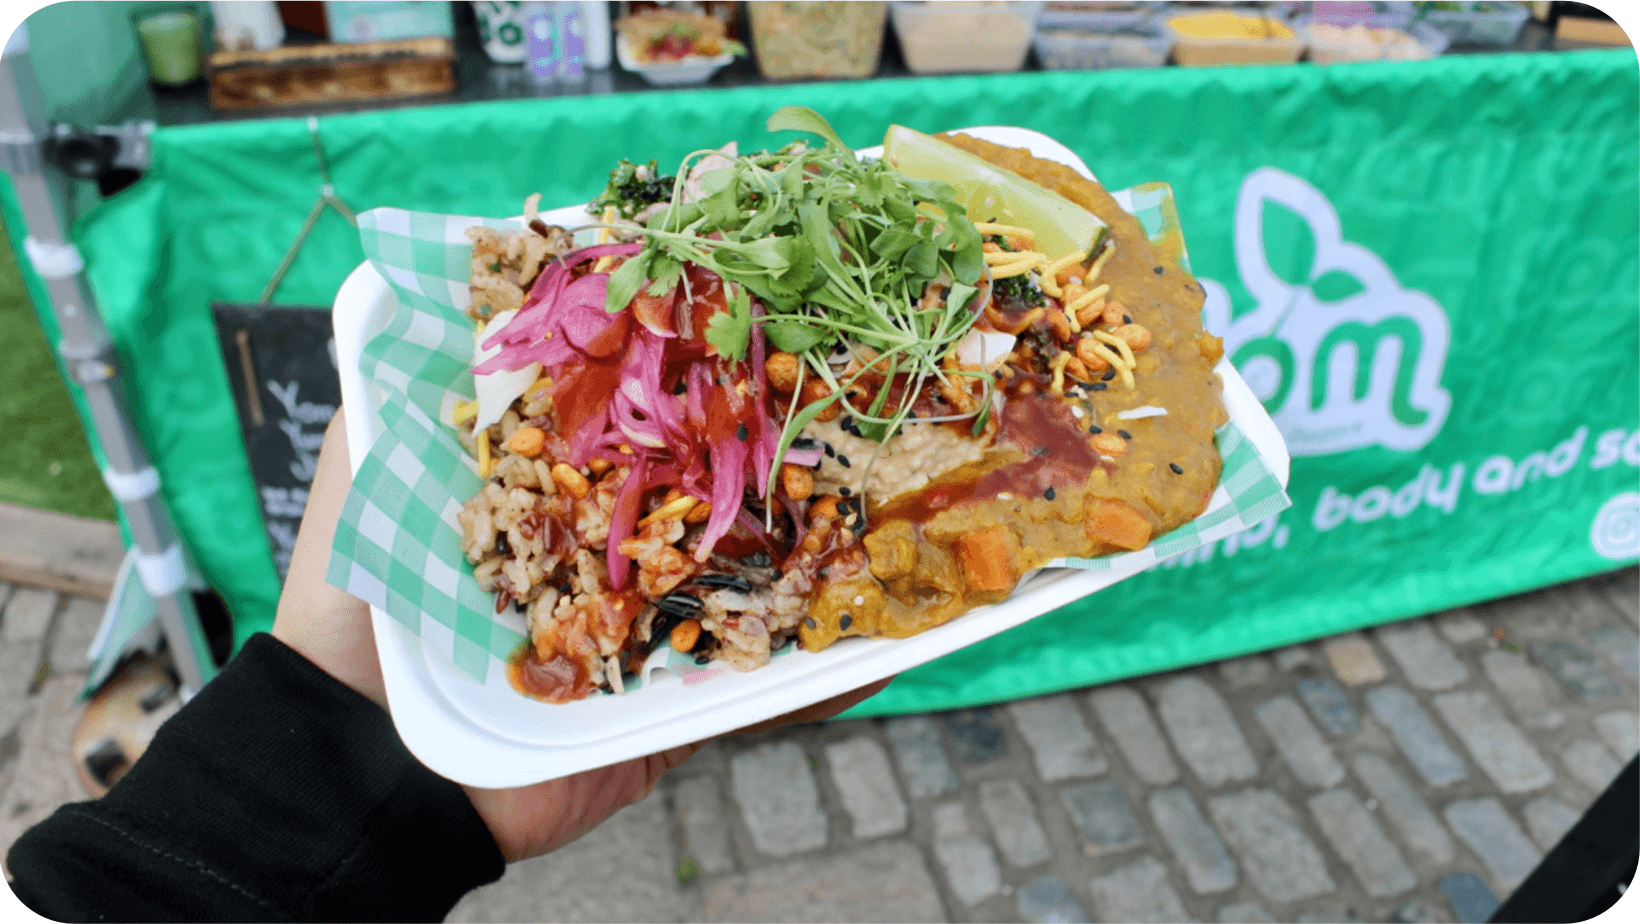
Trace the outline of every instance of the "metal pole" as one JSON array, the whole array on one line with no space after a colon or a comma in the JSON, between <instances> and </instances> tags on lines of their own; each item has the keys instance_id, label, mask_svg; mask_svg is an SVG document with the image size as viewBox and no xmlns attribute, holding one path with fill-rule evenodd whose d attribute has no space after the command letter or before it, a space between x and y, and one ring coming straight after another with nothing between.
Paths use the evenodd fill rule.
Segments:
<instances>
[{"instance_id":1,"label":"metal pole","mask_svg":"<svg viewBox=\"0 0 1640 924\"><path fill-rule=\"evenodd\" d=\"M0 168L11 176L26 222L25 250L37 273L45 280L62 337L57 347L70 376L82 388L108 466L102 474L124 513L135 542L139 577L157 604L159 618L186 696L199 691L216 672L189 590L187 558L159 491L159 479L130 421L129 406L118 366L118 357L83 274L83 260L67 235L61 203L66 202L66 182L44 162L42 143L50 131L28 49L27 26L19 26L7 44L0 74Z\"/></svg>"}]
</instances>

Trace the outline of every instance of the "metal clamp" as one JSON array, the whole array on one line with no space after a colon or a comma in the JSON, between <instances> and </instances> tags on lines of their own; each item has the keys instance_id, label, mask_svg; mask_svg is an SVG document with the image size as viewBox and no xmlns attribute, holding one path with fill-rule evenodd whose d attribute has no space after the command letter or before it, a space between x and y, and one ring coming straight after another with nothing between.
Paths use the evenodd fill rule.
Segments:
<instances>
[{"instance_id":1,"label":"metal clamp","mask_svg":"<svg viewBox=\"0 0 1640 924\"><path fill-rule=\"evenodd\" d=\"M25 130L19 131L0 131L0 170L13 176L36 174L40 172L42 161L39 141L33 134Z\"/></svg>"}]
</instances>

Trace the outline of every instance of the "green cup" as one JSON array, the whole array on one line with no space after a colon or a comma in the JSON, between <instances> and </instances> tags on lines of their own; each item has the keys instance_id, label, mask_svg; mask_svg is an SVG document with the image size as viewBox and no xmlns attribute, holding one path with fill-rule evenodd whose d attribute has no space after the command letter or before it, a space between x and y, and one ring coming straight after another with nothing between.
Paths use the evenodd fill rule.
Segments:
<instances>
[{"instance_id":1,"label":"green cup","mask_svg":"<svg viewBox=\"0 0 1640 924\"><path fill-rule=\"evenodd\" d=\"M197 80L201 75L200 23L197 11L185 8L167 8L142 12L135 17L137 30L148 62L151 76L156 84L171 87L182 86Z\"/></svg>"}]
</instances>

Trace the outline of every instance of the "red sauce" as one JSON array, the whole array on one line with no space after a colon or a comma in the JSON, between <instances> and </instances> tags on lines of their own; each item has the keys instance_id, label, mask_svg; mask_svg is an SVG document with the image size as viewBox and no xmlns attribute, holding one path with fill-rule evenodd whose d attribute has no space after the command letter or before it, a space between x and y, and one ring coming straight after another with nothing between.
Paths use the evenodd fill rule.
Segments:
<instances>
[{"instance_id":1,"label":"red sauce","mask_svg":"<svg viewBox=\"0 0 1640 924\"><path fill-rule=\"evenodd\" d=\"M1089 443L1089 436L1059 397L1039 394L1011 396L1004 406L997 437L997 444L1025 452L1025 459L994 468L976 477L933 486L914 497L885 511L891 515L923 523L941 511L967 502L990 500L1005 492L1024 497L1043 496L1048 489L1060 490L1082 486L1092 471L1102 463Z\"/></svg>"},{"instance_id":2,"label":"red sauce","mask_svg":"<svg viewBox=\"0 0 1640 924\"><path fill-rule=\"evenodd\" d=\"M519 653L508 659L508 677L513 688L531 697L552 703L564 703L584 698L592 692L591 678L586 670L565 656L556 653L550 661L543 662L536 659L532 648L525 642Z\"/></svg>"}]
</instances>

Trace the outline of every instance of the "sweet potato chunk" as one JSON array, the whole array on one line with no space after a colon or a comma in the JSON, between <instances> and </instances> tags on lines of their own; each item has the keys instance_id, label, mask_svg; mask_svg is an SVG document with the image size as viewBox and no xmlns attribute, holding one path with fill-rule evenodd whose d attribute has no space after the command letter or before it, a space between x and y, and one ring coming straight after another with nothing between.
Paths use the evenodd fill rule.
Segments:
<instances>
[{"instance_id":1,"label":"sweet potato chunk","mask_svg":"<svg viewBox=\"0 0 1640 924\"><path fill-rule=\"evenodd\" d=\"M1099 541L1132 551L1142 548L1148 543L1151 532L1151 525L1139 512L1125 502L1106 498L1090 498L1086 504L1085 526L1090 536Z\"/></svg>"},{"instance_id":2,"label":"sweet potato chunk","mask_svg":"<svg viewBox=\"0 0 1640 924\"><path fill-rule=\"evenodd\" d=\"M1011 589L1017 578L1014 550L1015 542L1011 531L1006 526L996 526L966 535L956 541L959 562L968 584L974 590L985 592L1004 592Z\"/></svg>"}]
</instances>

